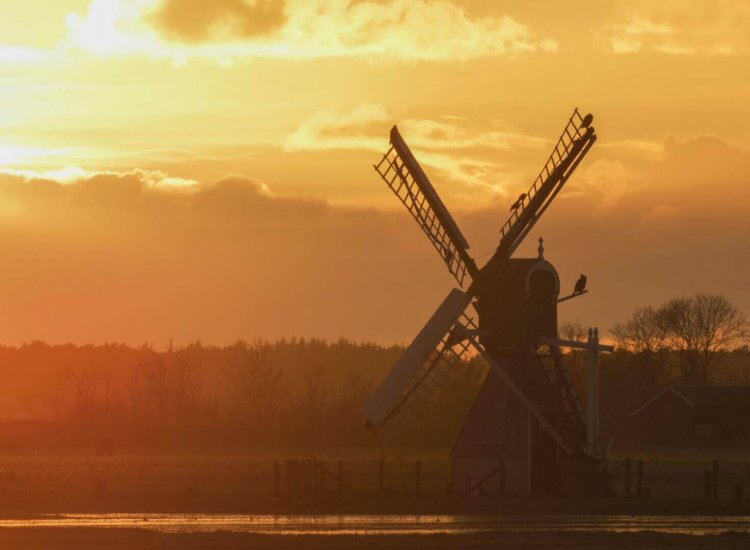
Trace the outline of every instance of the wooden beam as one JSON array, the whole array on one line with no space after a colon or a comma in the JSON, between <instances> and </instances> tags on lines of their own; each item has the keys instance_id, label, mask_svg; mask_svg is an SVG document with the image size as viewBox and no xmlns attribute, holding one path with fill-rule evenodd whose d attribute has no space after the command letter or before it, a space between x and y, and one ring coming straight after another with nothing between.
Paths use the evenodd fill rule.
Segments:
<instances>
[{"instance_id":1,"label":"wooden beam","mask_svg":"<svg viewBox=\"0 0 750 550\"><path fill-rule=\"evenodd\" d=\"M503 366L499 364L473 336L469 335L469 341L473 346L488 363L491 368L497 373L506 385L520 402L538 422L541 428L551 435L555 440L561 449L568 455L572 455L574 453L557 431L541 413L534 403L526 396L516 384Z\"/></svg>"},{"instance_id":2,"label":"wooden beam","mask_svg":"<svg viewBox=\"0 0 750 550\"><path fill-rule=\"evenodd\" d=\"M585 290L581 292L575 292L567 296L558 299L557 302L558 304L573 298L581 296L588 293L590 291L586 290Z\"/></svg>"},{"instance_id":3,"label":"wooden beam","mask_svg":"<svg viewBox=\"0 0 750 550\"><path fill-rule=\"evenodd\" d=\"M537 339L539 343L553 346L583 349L589 349L592 347L589 343L553 338L541 337ZM614 346L600 344L596 344L596 348L600 351L609 352L614 352Z\"/></svg>"}]
</instances>

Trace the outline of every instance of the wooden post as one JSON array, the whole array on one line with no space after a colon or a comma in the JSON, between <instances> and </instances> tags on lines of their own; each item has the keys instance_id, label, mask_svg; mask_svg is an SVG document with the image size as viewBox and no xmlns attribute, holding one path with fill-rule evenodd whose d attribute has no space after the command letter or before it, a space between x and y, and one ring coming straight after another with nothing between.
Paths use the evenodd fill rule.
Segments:
<instances>
[{"instance_id":1,"label":"wooden post","mask_svg":"<svg viewBox=\"0 0 750 550\"><path fill-rule=\"evenodd\" d=\"M717 499L718 497L718 480L719 466L719 462L716 458L712 463L712 498Z\"/></svg>"},{"instance_id":2,"label":"wooden post","mask_svg":"<svg viewBox=\"0 0 750 550\"><path fill-rule=\"evenodd\" d=\"M637 464L637 497L640 498L643 496L643 474L644 464L642 460L639 460Z\"/></svg>"},{"instance_id":3,"label":"wooden post","mask_svg":"<svg viewBox=\"0 0 750 550\"><path fill-rule=\"evenodd\" d=\"M316 485L315 468L315 463L314 459L308 459L307 462L308 487L308 492L314 494L317 489Z\"/></svg>"},{"instance_id":4,"label":"wooden post","mask_svg":"<svg viewBox=\"0 0 750 550\"><path fill-rule=\"evenodd\" d=\"M383 496L385 492L384 485L385 461L382 457L379 461L378 478L378 491L380 496Z\"/></svg>"},{"instance_id":5,"label":"wooden post","mask_svg":"<svg viewBox=\"0 0 750 550\"><path fill-rule=\"evenodd\" d=\"M711 472L708 470L704 470L704 496L707 500L711 498L712 493L711 482Z\"/></svg>"},{"instance_id":6,"label":"wooden post","mask_svg":"<svg viewBox=\"0 0 750 550\"><path fill-rule=\"evenodd\" d=\"M502 496L505 495L506 489L506 480L505 461L501 459L498 465L498 496Z\"/></svg>"},{"instance_id":7,"label":"wooden post","mask_svg":"<svg viewBox=\"0 0 750 550\"><path fill-rule=\"evenodd\" d=\"M295 459L295 484L296 488L295 492L298 494L303 494L305 491L305 459Z\"/></svg>"},{"instance_id":8,"label":"wooden post","mask_svg":"<svg viewBox=\"0 0 750 550\"><path fill-rule=\"evenodd\" d=\"M343 460L339 459L337 463L338 485L339 493L342 494L344 493L345 485L344 474L345 476L344 468L344 464Z\"/></svg>"},{"instance_id":9,"label":"wooden post","mask_svg":"<svg viewBox=\"0 0 750 550\"><path fill-rule=\"evenodd\" d=\"M280 465L278 460L273 460L273 479L274 494L277 498L280 493Z\"/></svg>"},{"instance_id":10,"label":"wooden post","mask_svg":"<svg viewBox=\"0 0 750 550\"><path fill-rule=\"evenodd\" d=\"M591 452L597 452L596 446L599 438L599 334L597 328L590 328L588 332L587 369L587 404L586 413L587 435L587 443Z\"/></svg>"},{"instance_id":11,"label":"wooden post","mask_svg":"<svg viewBox=\"0 0 750 550\"><path fill-rule=\"evenodd\" d=\"M421 487L422 462L422 461L417 459L415 466L415 495L416 499L420 499Z\"/></svg>"},{"instance_id":12,"label":"wooden post","mask_svg":"<svg viewBox=\"0 0 750 550\"><path fill-rule=\"evenodd\" d=\"M285 478L286 476L287 495L291 495L293 492L293 480L292 463L292 459L286 459L285 464L286 474Z\"/></svg>"},{"instance_id":13,"label":"wooden post","mask_svg":"<svg viewBox=\"0 0 750 550\"><path fill-rule=\"evenodd\" d=\"M326 462L323 460L318 462L319 482L319 493L326 493L326 479L327 473L326 466Z\"/></svg>"},{"instance_id":14,"label":"wooden post","mask_svg":"<svg viewBox=\"0 0 750 550\"><path fill-rule=\"evenodd\" d=\"M624 483L625 493L626 497L631 497L631 478L632 458L626 458L625 462Z\"/></svg>"}]
</instances>

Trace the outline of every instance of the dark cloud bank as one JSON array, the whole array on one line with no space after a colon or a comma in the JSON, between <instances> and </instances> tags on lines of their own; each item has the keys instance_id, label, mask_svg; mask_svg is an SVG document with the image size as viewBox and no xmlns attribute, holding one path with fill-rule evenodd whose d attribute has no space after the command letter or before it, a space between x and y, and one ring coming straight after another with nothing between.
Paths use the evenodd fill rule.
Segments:
<instances>
[{"instance_id":1,"label":"dark cloud bank","mask_svg":"<svg viewBox=\"0 0 750 550\"><path fill-rule=\"evenodd\" d=\"M344 337L389 342L410 340L453 284L440 259L406 213L335 207L316 201L271 197L251 180L232 176L194 191L161 190L147 185L142 172L128 175L102 174L68 185L10 175L0 175L0 248L3 252L3 269L0 273L0 342L13 344L37 338L54 342L117 342L166 344L171 337L178 343L199 339L209 343L288 336ZM520 254L535 254L537 236L544 236L548 257L560 271L564 286L571 287L581 271L589 276L591 294L562 307L562 318L579 318L607 330L635 307L698 291L722 292L750 314L750 222L748 212L749 156L716 140L704 139L683 143L668 141L663 159L638 172L611 180L592 163L551 208ZM499 203L490 209L456 215L477 256L496 246L497 231L508 209Z\"/></svg>"}]
</instances>

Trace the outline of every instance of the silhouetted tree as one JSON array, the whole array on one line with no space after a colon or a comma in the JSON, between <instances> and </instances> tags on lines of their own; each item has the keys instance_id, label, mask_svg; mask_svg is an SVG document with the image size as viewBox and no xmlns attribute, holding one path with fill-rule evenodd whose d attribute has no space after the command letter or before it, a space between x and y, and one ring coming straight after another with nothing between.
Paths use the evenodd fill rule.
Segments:
<instances>
[{"instance_id":1,"label":"silhouetted tree","mask_svg":"<svg viewBox=\"0 0 750 550\"><path fill-rule=\"evenodd\" d=\"M700 293L690 298L679 298L671 300L660 309L658 314L668 340L672 347L680 352L684 359L687 367L687 377L690 381L704 383L708 380L709 367L718 351L740 343L748 338L748 324L743 314L722 295Z\"/></svg>"},{"instance_id":2,"label":"silhouetted tree","mask_svg":"<svg viewBox=\"0 0 750 550\"><path fill-rule=\"evenodd\" d=\"M618 323L611 330L617 341L618 346L634 353L643 353L652 354L667 346L667 328L662 309L656 310L652 306L637 308L628 320L623 323Z\"/></svg>"},{"instance_id":3,"label":"silhouetted tree","mask_svg":"<svg viewBox=\"0 0 750 550\"><path fill-rule=\"evenodd\" d=\"M577 341L586 341L588 333L588 330L578 318L572 321L567 321L560 324L558 332L562 338Z\"/></svg>"},{"instance_id":4,"label":"silhouetted tree","mask_svg":"<svg viewBox=\"0 0 750 550\"><path fill-rule=\"evenodd\" d=\"M271 432L277 425L282 404L280 391L282 378L282 372L269 361L268 346L261 344L251 347L241 341L232 346L229 370L229 378L232 385L232 390L239 423L252 433L256 435L262 431Z\"/></svg>"}]
</instances>

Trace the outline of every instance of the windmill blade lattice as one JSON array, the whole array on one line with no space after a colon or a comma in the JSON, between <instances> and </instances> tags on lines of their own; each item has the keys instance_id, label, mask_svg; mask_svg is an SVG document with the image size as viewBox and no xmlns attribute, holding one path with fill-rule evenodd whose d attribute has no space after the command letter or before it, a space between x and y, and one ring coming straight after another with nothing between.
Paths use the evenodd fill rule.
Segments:
<instances>
[{"instance_id":1,"label":"windmill blade lattice","mask_svg":"<svg viewBox=\"0 0 750 550\"><path fill-rule=\"evenodd\" d=\"M575 109L547 161L528 191L519 202L518 207L513 210L509 218L500 229L501 239L498 249L502 256L509 257L520 243L552 201L596 140L596 134L590 125L592 118L590 114L584 117Z\"/></svg>"},{"instance_id":2,"label":"windmill blade lattice","mask_svg":"<svg viewBox=\"0 0 750 550\"><path fill-rule=\"evenodd\" d=\"M428 397L438 390L447 380L450 369L458 367L471 347L471 343L465 334L478 331L477 326L473 319L464 312L455 322L404 389L399 400L383 421L385 422L405 407L413 406L418 402Z\"/></svg>"},{"instance_id":3,"label":"windmill blade lattice","mask_svg":"<svg viewBox=\"0 0 750 550\"><path fill-rule=\"evenodd\" d=\"M450 272L462 287L467 276L475 277L477 270L475 262L467 253L469 246L452 218L396 128L391 130L391 146L378 164L373 165L377 172L403 204L425 233L446 264Z\"/></svg>"}]
</instances>

